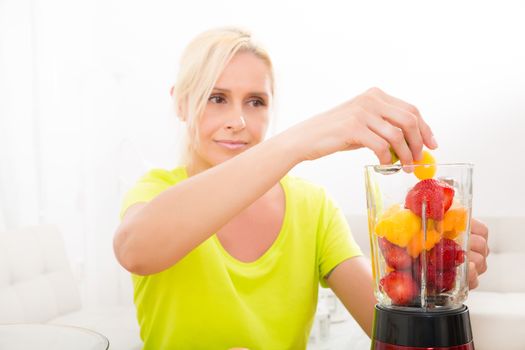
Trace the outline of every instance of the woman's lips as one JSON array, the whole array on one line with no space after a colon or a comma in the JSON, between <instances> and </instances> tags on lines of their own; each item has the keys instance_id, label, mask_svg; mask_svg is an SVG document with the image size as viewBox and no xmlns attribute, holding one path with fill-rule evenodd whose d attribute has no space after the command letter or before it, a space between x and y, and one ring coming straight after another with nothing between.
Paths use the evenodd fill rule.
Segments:
<instances>
[{"instance_id":1,"label":"woman's lips","mask_svg":"<svg viewBox=\"0 0 525 350\"><path fill-rule=\"evenodd\" d=\"M242 141L220 140L219 140L214 141L221 146L232 150L236 150L244 147L248 144L247 143Z\"/></svg>"}]
</instances>

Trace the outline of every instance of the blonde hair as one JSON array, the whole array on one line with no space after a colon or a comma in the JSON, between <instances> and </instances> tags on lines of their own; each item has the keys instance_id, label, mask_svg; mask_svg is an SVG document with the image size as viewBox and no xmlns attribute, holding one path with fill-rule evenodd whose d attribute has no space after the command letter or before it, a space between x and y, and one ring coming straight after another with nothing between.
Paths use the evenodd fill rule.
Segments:
<instances>
[{"instance_id":1,"label":"blonde hair","mask_svg":"<svg viewBox=\"0 0 525 350\"><path fill-rule=\"evenodd\" d=\"M227 64L237 52L251 52L264 61L269 68L271 94L274 94L274 78L272 62L266 50L254 41L250 32L239 28L230 27L209 30L200 34L192 41L188 45L184 51L180 63L180 68L173 92L173 97L179 117L185 121L187 125L186 143L182 161L187 163L192 149L198 140L198 123L203 113L209 97L217 80Z\"/></svg>"}]
</instances>

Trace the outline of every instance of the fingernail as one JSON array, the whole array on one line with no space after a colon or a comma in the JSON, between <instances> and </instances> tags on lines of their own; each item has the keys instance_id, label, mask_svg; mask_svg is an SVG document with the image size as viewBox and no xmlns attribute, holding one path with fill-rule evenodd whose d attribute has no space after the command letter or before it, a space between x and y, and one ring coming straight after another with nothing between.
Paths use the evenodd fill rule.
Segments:
<instances>
[{"instance_id":1,"label":"fingernail","mask_svg":"<svg viewBox=\"0 0 525 350\"><path fill-rule=\"evenodd\" d=\"M432 147L433 148L437 148L438 146L438 144L434 136L431 136L430 142Z\"/></svg>"}]
</instances>

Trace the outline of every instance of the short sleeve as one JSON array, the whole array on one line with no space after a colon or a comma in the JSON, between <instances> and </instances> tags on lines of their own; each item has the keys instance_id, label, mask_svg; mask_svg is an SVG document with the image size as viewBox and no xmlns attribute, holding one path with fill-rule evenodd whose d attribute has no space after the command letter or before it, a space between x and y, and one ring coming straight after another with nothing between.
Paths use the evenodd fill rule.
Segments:
<instances>
[{"instance_id":1,"label":"short sleeve","mask_svg":"<svg viewBox=\"0 0 525 350\"><path fill-rule=\"evenodd\" d=\"M137 203L145 202L149 202L161 193L176 183L178 180L174 173L167 170L159 169L153 169L139 179L137 183L126 193L123 199L120 214L120 220L122 218L129 207Z\"/></svg>"},{"instance_id":2,"label":"short sleeve","mask_svg":"<svg viewBox=\"0 0 525 350\"><path fill-rule=\"evenodd\" d=\"M347 222L340 208L336 206L332 199L327 197L323 208L322 221L320 225L320 231L318 235L318 258L319 278L321 286L326 288L328 287L325 278L334 268L342 262L350 258L363 255L362 251L354 239Z\"/></svg>"}]
</instances>

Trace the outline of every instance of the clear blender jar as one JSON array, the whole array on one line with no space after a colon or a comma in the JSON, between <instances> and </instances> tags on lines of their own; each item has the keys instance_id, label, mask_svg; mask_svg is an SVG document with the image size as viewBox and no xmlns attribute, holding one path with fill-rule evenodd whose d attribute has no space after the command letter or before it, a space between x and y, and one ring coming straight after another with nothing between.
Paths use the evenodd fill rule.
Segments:
<instances>
[{"instance_id":1,"label":"clear blender jar","mask_svg":"<svg viewBox=\"0 0 525 350\"><path fill-rule=\"evenodd\" d=\"M374 339L380 336L381 340L373 339L372 349L382 349L378 344L389 343L388 349L405 346L426 348L456 346L468 346L464 349L474 349L465 344L472 342L468 310L463 304L468 294L468 266L467 255L469 240L472 199L472 164L438 164L402 166L396 165L373 165L365 167L366 189L372 264L375 293L377 301L374 329ZM447 333L460 334L449 339L449 334L439 334L436 327ZM415 335L410 332L421 332L427 335ZM424 325L427 320L429 329Z\"/></svg>"}]
</instances>

